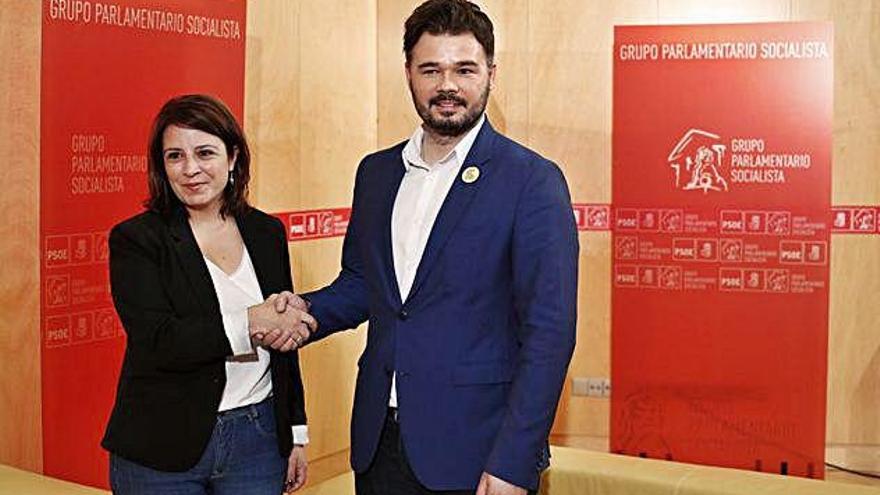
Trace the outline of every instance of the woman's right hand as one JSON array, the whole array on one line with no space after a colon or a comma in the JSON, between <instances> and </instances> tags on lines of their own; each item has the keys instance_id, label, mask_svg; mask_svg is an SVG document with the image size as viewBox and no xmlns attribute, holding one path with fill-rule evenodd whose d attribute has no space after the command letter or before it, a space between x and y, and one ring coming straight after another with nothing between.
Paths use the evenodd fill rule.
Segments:
<instances>
[{"instance_id":1,"label":"woman's right hand","mask_svg":"<svg viewBox=\"0 0 880 495\"><path fill-rule=\"evenodd\" d=\"M254 342L258 345L283 352L291 351L303 345L308 339L311 333L309 328L316 326L316 322L312 316L300 309L287 306L280 312L275 309L277 294L271 296L262 303L248 308L248 319L249 331Z\"/></svg>"}]
</instances>

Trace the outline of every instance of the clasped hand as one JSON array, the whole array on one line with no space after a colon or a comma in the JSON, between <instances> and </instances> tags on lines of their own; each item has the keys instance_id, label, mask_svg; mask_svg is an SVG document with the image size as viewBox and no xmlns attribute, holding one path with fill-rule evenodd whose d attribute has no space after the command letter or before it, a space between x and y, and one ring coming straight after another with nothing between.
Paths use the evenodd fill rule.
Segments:
<instances>
[{"instance_id":1,"label":"clasped hand","mask_svg":"<svg viewBox=\"0 0 880 495\"><path fill-rule=\"evenodd\" d=\"M273 294L262 303L248 308L248 324L251 338L256 345L283 352L294 350L305 344L313 332L317 330L319 324L308 312L308 305L301 297L286 291L279 294Z\"/></svg>"}]
</instances>

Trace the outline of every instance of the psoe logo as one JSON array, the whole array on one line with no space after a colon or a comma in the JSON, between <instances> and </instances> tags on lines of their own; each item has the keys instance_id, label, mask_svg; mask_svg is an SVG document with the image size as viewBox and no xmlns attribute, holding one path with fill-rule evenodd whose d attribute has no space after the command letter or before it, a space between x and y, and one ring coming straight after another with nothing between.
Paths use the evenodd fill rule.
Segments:
<instances>
[{"instance_id":1,"label":"psoe logo","mask_svg":"<svg viewBox=\"0 0 880 495\"><path fill-rule=\"evenodd\" d=\"M684 136L680 139L666 160L675 173L675 185L677 189L688 190L702 190L705 195L709 191L728 191L728 185L721 173L726 146L721 144L720 136L706 131L694 128L687 131Z\"/></svg>"}]
</instances>

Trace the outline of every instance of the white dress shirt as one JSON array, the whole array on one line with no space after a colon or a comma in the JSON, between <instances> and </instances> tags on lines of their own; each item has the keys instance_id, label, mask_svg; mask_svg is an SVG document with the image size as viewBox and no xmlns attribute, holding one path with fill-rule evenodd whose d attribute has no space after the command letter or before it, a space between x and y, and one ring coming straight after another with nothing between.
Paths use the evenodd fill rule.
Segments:
<instances>
[{"instance_id":1,"label":"white dress shirt","mask_svg":"<svg viewBox=\"0 0 880 495\"><path fill-rule=\"evenodd\" d=\"M448 155L431 165L422 159L422 146L425 132L420 125L406 144L402 152L402 159L406 170L397 193L392 214L392 248L395 273L402 301L406 301L410 291L429 236L442 205L459 173L470 150L485 120L485 115L482 115L477 123L461 140ZM397 408L396 373L392 377L389 406Z\"/></svg>"},{"instance_id":2,"label":"white dress shirt","mask_svg":"<svg viewBox=\"0 0 880 495\"><path fill-rule=\"evenodd\" d=\"M219 408L219 412L260 402L266 399L272 392L271 374L269 370L270 356L268 351L261 347L253 348L248 329L247 308L263 302L262 292L248 251L244 246L242 257L239 265L233 273L227 274L205 256L205 259L219 302L225 332L232 348L236 360L227 360L225 365L227 379ZM308 430L306 425L293 425L294 443L303 445L308 443Z\"/></svg>"}]
</instances>

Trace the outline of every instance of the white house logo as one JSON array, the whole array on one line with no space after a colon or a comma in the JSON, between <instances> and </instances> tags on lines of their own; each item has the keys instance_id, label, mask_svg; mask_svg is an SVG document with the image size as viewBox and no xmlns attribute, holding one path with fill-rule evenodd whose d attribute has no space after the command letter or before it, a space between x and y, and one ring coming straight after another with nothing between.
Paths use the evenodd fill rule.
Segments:
<instances>
[{"instance_id":1,"label":"white house logo","mask_svg":"<svg viewBox=\"0 0 880 495\"><path fill-rule=\"evenodd\" d=\"M728 185L721 172L726 146L722 144L718 135L699 129L690 129L679 141L667 158L668 163L675 173L675 182L676 188L684 190L702 190L705 195L710 191L728 191Z\"/></svg>"}]
</instances>

